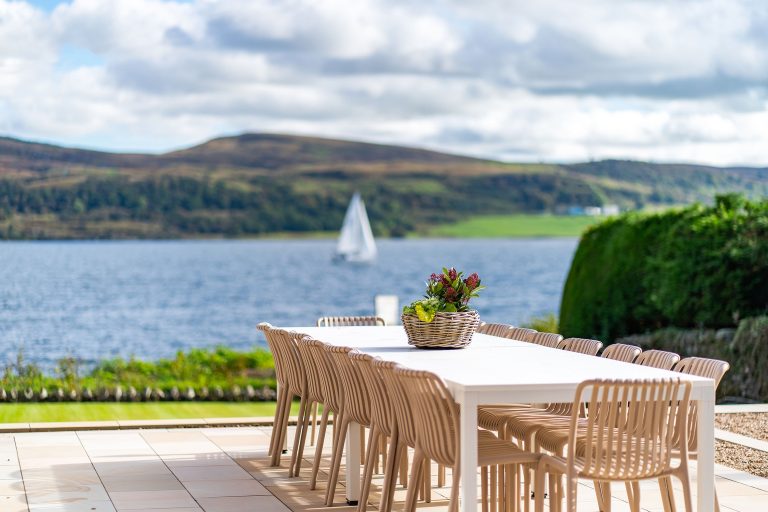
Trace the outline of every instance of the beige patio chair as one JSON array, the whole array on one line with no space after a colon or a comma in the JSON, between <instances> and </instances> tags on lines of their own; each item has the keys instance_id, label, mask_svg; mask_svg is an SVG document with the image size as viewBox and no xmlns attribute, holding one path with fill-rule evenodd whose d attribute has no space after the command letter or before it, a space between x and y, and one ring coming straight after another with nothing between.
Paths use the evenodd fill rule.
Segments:
<instances>
[{"instance_id":1,"label":"beige patio chair","mask_svg":"<svg viewBox=\"0 0 768 512\"><path fill-rule=\"evenodd\" d=\"M597 340L580 338L569 338L564 340L560 343L559 348L568 351L594 356L599 352L603 345L603 343Z\"/></svg>"},{"instance_id":2,"label":"beige patio chair","mask_svg":"<svg viewBox=\"0 0 768 512\"><path fill-rule=\"evenodd\" d=\"M317 327L336 327L359 326L385 326L386 322L382 318L375 316L326 316L318 318L317 323Z\"/></svg>"},{"instance_id":3,"label":"beige patio chair","mask_svg":"<svg viewBox=\"0 0 768 512\"><path fill-rule=\"evenodd\" d=\"M325 316L317 319L316 323L318 327L336 327L359 326L386 326L385 320L380 317L374 316ZM310 440L310 445L314 445L315 441L315 429L317 422L318 406L313 407Z\"/></svg>"},{"instance_id":4,"label":"beige patio chair","mask_svg":"<svg viewBox=\"0 0 768 512\"><path fill-rule=\"evenodd\" d=\"M344 405L343 414L337 420L336 431L337 445L332 458L326 495L326 506L332 506L340 469L343 449L349 424L353 422L365 427L371 427L371 406L367 384L357 366L353 364L349 356L355 350L349 347L335 346L326 346L325 351L333 362L341 378L341 382L344 387L343 395L344 399ZM376 449L377 445L368 449Z\"/></svg>"},{"instance_id":5,"label":"beige patio chair","mask_svg":"<svg viewBox=\"0 0 768 512\"><path fill-rule=\"evenodd\" d=\"M287 434L288 421L292 402L295 396L300 399L299 419L308 411L308 392L306 372L296 346L296 334L283 329L273 328L265 330L265 334L272 336L273 345L277 351L278 357L282 362L286 375L285 384L285 392L282 398L281 417L278 431L273 431L273 437L277 434L270 464L275 467L280 465L282 450ZM293 475L293 469L296 463L297 452L301 435L301 424L296 429L294 441L294 449L291 455L291 460L289 468L289 476Z\"/></svg>"},{"instance_id":6,"label":"beige patio chair","mask_svg":"<svg viewBox=\"0 0 768 512\"><path fill-rule=\"evenodd\" d=\"M697 357L690 357L680 360L675 366L672 371L713 379L716 390L723 377L730 367L728 363L720 360ZM688 419L688 454L691 459L695 459L697 454L697 438L698 406L697 402L692 402ZM676 508L672 490L672 483L669 477L659 478L659 484L665 512L675 512ZM720 508L716 492L715 493L715 512L719 512ZM676 440L675 456L680 456L679 444L680 440Z\"/></svg>"},{"instance_id":7,"label":"beige patio chair","mask_svg":"<svg viewBox=\"0 0 768 512\"><path fill-rule=\"evenodd\" d=\"M324 343L307 336L297 338L296 343L298 352L303 362L307 377L307 389L309 405L305 410L304 416L298 418L298 424L301 429L301 434L295 466L292 472L292 476L299 476L310 418L309 410L316 411L318 405L323 405L323 413L320 425L320 437L316 450L321 453L329 415L331 408L326 405L328 393L324 386L324 382L321 376L321 367L322 361L317 358L318 351L322 350ZM316 478L317 468L313 468L313 479Z\"/></svg>"},{"instance_id":8,"label":"beige patio chair","mask_svg":"<svg viewBox=\"0 0 768 512\"><path fill-rule=\"evenodd\" d=\"M509 331L505 335L506 338L522 341L530 342L532 338L538 331L532 329L520 327L510 327Z\"/></svg>"},{"instance_id":9,"label":"beige patio chair","mask_svg":"<svg viewBox=\"0 0 768 512\"><path fill-rule=\"evenodd\" d=\"M500 337L508 337L507 335L510 330L513 326L508 324L500 323L487 323L483 322L476 330L477 333L485 334Z\"/></svg>"},{"instance_id":10,"label":"beige patio chair","mask_svg":"<svg viewBox=\"0 0 768 512\"><path fill-rule=\"evenodd\" d=\"M320 380L320 386L324 400L323 405L323 419L320 424L320 428L309 486L310 490L315 490L317 485L317 478L321 461L328 416L333 413L334 419L334 428L332 438L331 460L337 448L336 439L338 432L337 425L344 411L344 405L343 384L334 364L329 362L326 349L329 345L317 340L306 340L305 345L315 366Z\"/></svg>"},{"instance_id":11,"label":"beige patio chair","mask_svg":"<svg viewBox=\"0 0 768 512\"><path fill-rule=\"evenodd\" d=\"M406 511L415 510L415 486L423 469L423 459L429 458L452 468L452 487L449 508L450 512L458 512L458 495L460 479L459 454L459 408L442 380L434 373L398 367L394 369L394 374L403 390L403 395L397 398L407 400L415 420L416 434L416 446L406 501ZM478 429L478 456L477 465L482 468L482 484L484 502L487 502L487 466L506 466L510 489L517 486L512 484L518 476L514 469L522 464L532 464L538 461L539 455L521 450L509 442L499 439L488 431Z\"/></svg>"},{"instance_id":12,"label":"beige patio chair","mask_svg":"<svg viewBox=\"0 0 768 512\"><path fill-rule=\"evenodd\" d=\"M388 455L385 473L385 480L382 494L386 493L385 505L391 510L396 483L396 475L393 468L401 467L401 477L408 474L402 471L402 464L407 464L407 448L416 448L416 434L415 417L406 393L394 373L395 369L400 367L396 362L374 359L373 364L384 384L385 391L394 413L390 418L394 435L390 441L389 454L394 454L393 458ZM431 461L425 459L423 465L428 469L424 471L417 491L427 504L431 501ZM437 485L442 487L440 480Z\"/></svg>"},{"instance_id":13,"label":"beige patio chair","mask_svg":"<svg viewBox=\"0 0 768 512\"><path fill-rule=\"evenodd\" d=\"M563 339L562 335L554 333L540 332L536 332L530 336L530 339L525 341L543 346L550 348L558 348Z\"/></svg>"},{"instance_id":14,"label":"beige patio chair","mask_svg":"<svg viewBox=\"0 0 768 512\"><path fill-rule=\"evenodd\" d=\"M290 407L290 400L287 395L288 385L287 381L288 377L287 371L278 345L281 341L273 331L273 325L263 322L258 324L257 328L264 333L269 349L273 357L277 387L276 407L275 414L273 421L273 429L268 452L271 458L276 450L282 451L282 445L278 446L278 441L280 437L284 435L283 432L287 425L283 425L284 410L286 406L286 399L288 399L287 406Z\"/></svg>"},{"instance_id":15,"label":"beige patio chair","mask_svg":"<svg viewBox=\"0 0 768 512\"><path fill-rule=\"evenodd\" d=\"M567 512L576 512L578 478L587 478L597 482L621 481L634 483L640 480L676 476L682 483L686 512L693 512L687 460L688 452L687 423L690 405L691 384L677 379L660 379L656 380L616 381L591 380L580 384L576 392L567 438L565 455L542 455L538 468L536 482L536 496L544 493L543 473L547 472L565 476L566 502ZM558 479L550 478L550 511L559 512L562 496L558 485L553 485ZM589 412L587 419L579 418L578 406L586 396ZM678 441L682 462L673 467L672 451ZM639 493L629 497L632 512L640 512ZM536 501L536 512L543 512L543 502Z\"/></svg>"},{"instance_id":16,"label":"beige patio chair","mask_svg":"<svg viewBox=\"0 0 768 512\"><path fill-rule=\"evenodd\" d=\"M536 432L534 450L539 451L547 451L557 454L561 454L567 445L568 439L568 418L556 419L552 418L541 426ZM680 360L679 355L672 352L657 350L648 350L638 355L634 361L634 364L662 369L669 370ZM610 510L610 482L597 482L595 488L596 495L602 506L601 510ZM631 500L632 496L639 493L639 485L635 482L626 482L626 491ZM528 444L523 446L530 449ZM512 431L512 435L519 432Z\"/></svg>"},{"instance_id":17,"label":"beige patio chair","mask_svg":"<svg viewBox=\"0 0 768 512\"><path fill-rule=\"evenodd\" d=\"M383 377L374 363L379 360L370 355L359 352L350 352L349 357L358 370L366 383L370 401L370 409L371 428L366 455L365 469L361 486L361 491L357 510L361 512L366 511L373 473L378 455L377 448L380 443L390 439L389 449L386 454L385 460L384 483L381 494L381 502L379 508L380 512L387 512L391 510L398 469L403 478L407 478L407 455L403 457L403 452L407 450L407 446L399 437L399 430L396 415Z\"/></svg>"},{"instance_id":18,"label":"beige patio chair","mask_svg":"<svg viewBox=\"0 0 768 512\"><path fill-rule=\"evenodd\" d=\"M631 363L634 362L638 355L642 352L641 348L633 345L618 343L614 343L605 348L602 353L601 357L614 360Z\"/></svg>"},{"instance_id":19,"label":"beige patio chair","mask_svg":"<svg viewBox=\"0 0 768 512\"><path fill-rule=\"evenodd\" d=\"M647 350L638 355L633 364L635 364L667 370L671 370L680 359L679 355L673 352L658 350Z\"/></svg>"}]
</instances>

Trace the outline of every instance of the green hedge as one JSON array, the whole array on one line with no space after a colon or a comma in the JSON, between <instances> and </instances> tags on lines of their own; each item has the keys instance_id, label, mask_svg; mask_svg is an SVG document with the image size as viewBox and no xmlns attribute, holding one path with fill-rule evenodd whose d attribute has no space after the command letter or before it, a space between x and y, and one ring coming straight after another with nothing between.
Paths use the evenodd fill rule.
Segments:
<instances>
[{"instance_id":1,"label":"green hedge","mask_svg":"<svg viewBox=\"0 0 768 512\"><path fill-rule=\"evenodd\" d=\"M180 400L273 400L276 386L273 360L270 352L258 348L243 352L220 346L210 349L192 349L187 352L178 352L174 358L151 361L118 358L102 360L94 367L82 373L79 360L66 358L59 361L53 375L47 374L34 364L24 360L23 354L19 353L15 362L7 365L0 377L0 401L61 401L100 400L109 401Z\"/></svg>"},{"instance_id":2,"label":"green hedge","mask_svg":"<svg viewBox=\"0 0 768 512\"><path fill-rule=\"evenodd\" d=\"M560 317L561 332L566 336L590 337L610 341L625 335L647 332L669 326L717 328L735 326L740 318L764 314L768 309L768 200L749 202L737 195L717 196L714 206L697 205L656 214L628 213L590 228L583 236L577 249L563 293Z\"/></svg>"}]
</instances>

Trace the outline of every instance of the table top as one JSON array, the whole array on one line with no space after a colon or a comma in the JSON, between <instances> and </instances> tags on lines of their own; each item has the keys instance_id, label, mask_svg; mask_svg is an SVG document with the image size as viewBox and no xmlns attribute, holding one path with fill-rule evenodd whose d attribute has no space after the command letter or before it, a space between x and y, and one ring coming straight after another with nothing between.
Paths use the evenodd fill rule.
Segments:
<instances>
[{"instance_id":1,"label":"table top","mask_svg":"<svg viewBox=\"0 0 768 512\"><path fill-rule=\"evenodd\" d=\"M431 371L439 375L453 388L460 388L465 391L524 390L573 390L580 382L590 379L647 379L677 377L691 382L694 390L714 386L713 380L709 379L556 349L547 348L531 343L475 333L471 345L462 349L420 349L407 345L407 335L401 325L382 327L295 327L287 329L309 335L328 344L353 347L363 352L415 369Z\"/></svg>"}]
</instances>

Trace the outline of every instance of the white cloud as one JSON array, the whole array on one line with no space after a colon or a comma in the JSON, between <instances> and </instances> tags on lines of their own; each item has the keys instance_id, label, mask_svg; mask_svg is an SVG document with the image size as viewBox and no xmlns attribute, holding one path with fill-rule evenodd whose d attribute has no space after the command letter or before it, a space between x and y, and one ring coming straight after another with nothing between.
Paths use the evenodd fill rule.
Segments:
<instances>
[{"instance_id":1,"label":"white cloud","mask_svg":"<svg viewBox=\"0 0 768 512\"><path fill-rule=\"evenodd\" d=\"M111 149L166 150L227 133L246 131L287 132L426 146L461 153L515 160L571 161L589 158L616 157L729 164L768 164L768 30L768 4L756 0L660 1L561 0L464 2L460 1L330 0L244 0L179 2L154 0L74 0L46 13L19 1L0 0L0 132L15 136ZM83 48L94 59L76 64L62 58L68 48Z\"/></svg>"}]
</instances>

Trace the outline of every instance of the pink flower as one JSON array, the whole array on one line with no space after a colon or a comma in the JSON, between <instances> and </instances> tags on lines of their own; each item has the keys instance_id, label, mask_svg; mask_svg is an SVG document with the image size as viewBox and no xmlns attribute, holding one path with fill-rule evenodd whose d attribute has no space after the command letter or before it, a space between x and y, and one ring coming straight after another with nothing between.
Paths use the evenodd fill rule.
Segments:
<instances>
[{"instance_id":1,"label":"pink flower","mask_svg":"<svg viewBox=\"0 0 768 512\"><path fill-rule=\"evenodd\" d=\"M445 291L444 297L445 297L446 302L454 302L456 298L456 290L453 288L449 286Z\"/></svg>"},{"instance_id":2,"label":"pink flower","mask_svg":"<svg viewBox=\"0 0 768 512\"><path fill-rule=\"evenodd\" d=\"M449 269L448 276L451 281L455 280L457 276L457 272L455 268L451 267L453 268Z\"/></svg>"},{"instance_id":3,"label":"pink flower","mask_svg":"<svg viewBox=\"0 0 768 512\"><path fill-rule=\"evenodd\" d=\"M469 277L465 279L465 283L470 289L471 290L477 287L479 283L480 279L477 273L472 273Z\"/></svg>"},{"instance_id":4,"label":"pink flower","mask_svg":"<svg viewBox=\"0 0 768 512\"><path fill-rule=\"evenodd\" d=\"M437 282L441 280L441 276L439 276L435 273L432 273L429 279L429 280L433 282Z\"/></svg>"}]
</instances>

